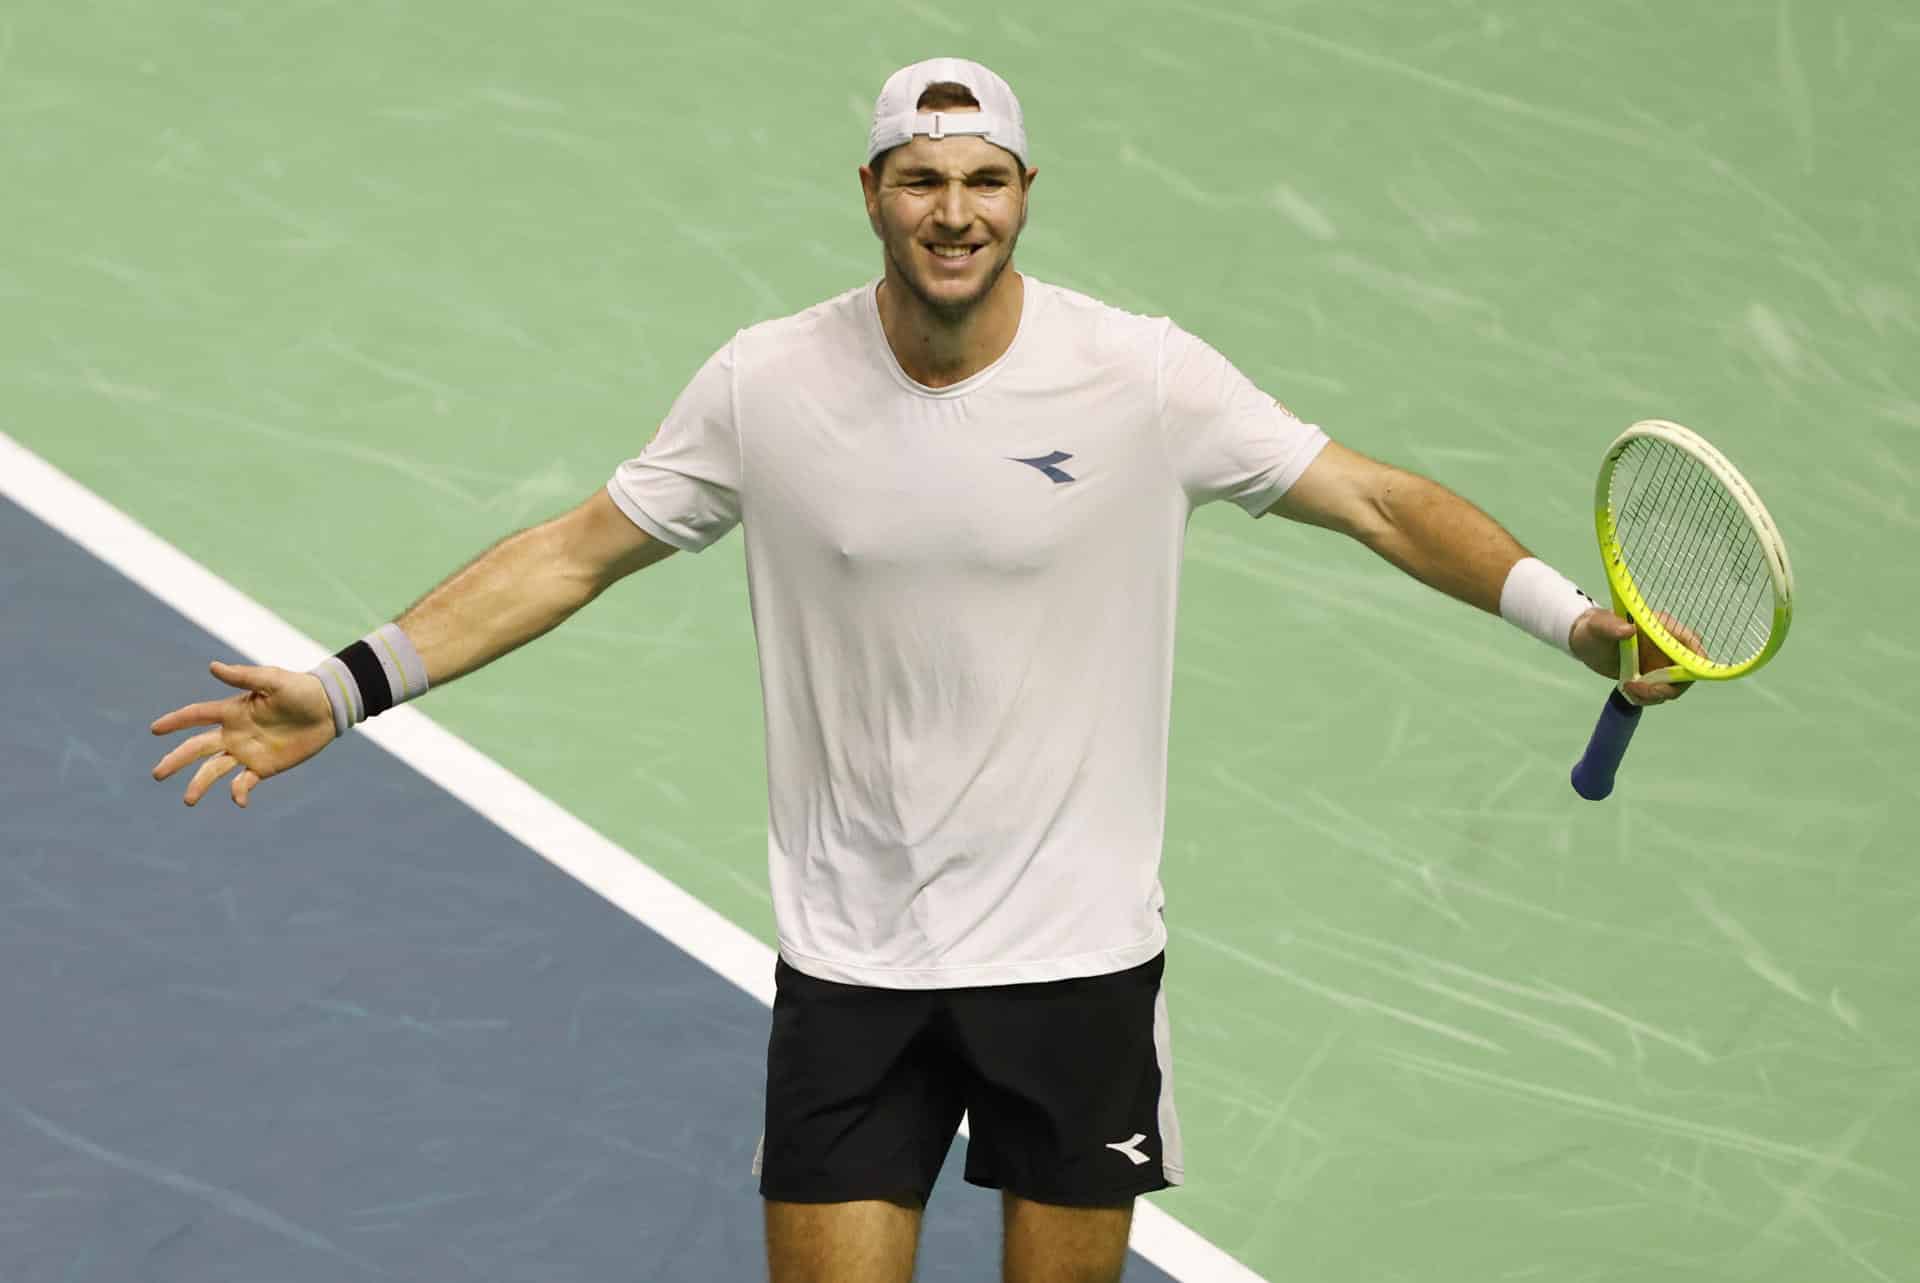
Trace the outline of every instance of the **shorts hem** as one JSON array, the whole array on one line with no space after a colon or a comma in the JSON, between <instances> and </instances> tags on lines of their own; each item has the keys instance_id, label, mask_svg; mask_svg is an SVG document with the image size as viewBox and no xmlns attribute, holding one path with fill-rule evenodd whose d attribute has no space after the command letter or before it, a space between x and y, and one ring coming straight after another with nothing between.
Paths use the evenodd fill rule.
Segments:
<instances>
[{"instance_id":1,"label":"shorts hem","mask_svg":"<svg viewBox=\"0 0 1920 1283\"><path fill-rule=\"evenodd\" d=\"M763 1180L759 1183L759 1194L765 1200L787 1203L817 1205L867 1201L906 1202L924 1207L929 1200L932 1191L896 1186L890 1188L876 1185L812 1185L803 1190L776 1187Z\"/></svg>"},{"instance_id":2,"label":"shorts hem","mask_svg":"<svg viewBox=\"0 0 1920 1283\"><path fill-rule=\"evenodd\" d=\"M1038 1189L1030 1187L1014 1188L990 1177L980 1177L968 1174L962 1178L975 1187L1000 1190L1031 1202L1053 1206L1076 1207L1097 1207L1118 1205L1146 1195L1162 1191L1179 1183L1164 1177L1110 1190L1070 1192Z\"/></svg>"}]
</instances>

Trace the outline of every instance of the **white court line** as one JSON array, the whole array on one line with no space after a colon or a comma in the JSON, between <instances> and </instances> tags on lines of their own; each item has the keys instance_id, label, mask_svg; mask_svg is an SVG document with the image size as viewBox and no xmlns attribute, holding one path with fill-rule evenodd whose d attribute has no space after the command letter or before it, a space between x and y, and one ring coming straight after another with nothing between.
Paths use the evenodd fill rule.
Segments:
<instances>
[{"instance_id":1,"label":"white court line","mask_svg":"<svg viewBox=\"0 0 1920 1283\"><path fill-rule=\"evenodd\" d=\"M768 1007L773 1001L774 951L412 706L403 706L361 726L359 731L506 832ZM92 553L244 657L298 669L310 668L331 652L0 431L0 493ZM1183 1283L1266 1283L1257 1274L1171 1216L1144 1200L1137 1204L1131 1239L1135 1251Z\"/></svg>"}]
</instances>

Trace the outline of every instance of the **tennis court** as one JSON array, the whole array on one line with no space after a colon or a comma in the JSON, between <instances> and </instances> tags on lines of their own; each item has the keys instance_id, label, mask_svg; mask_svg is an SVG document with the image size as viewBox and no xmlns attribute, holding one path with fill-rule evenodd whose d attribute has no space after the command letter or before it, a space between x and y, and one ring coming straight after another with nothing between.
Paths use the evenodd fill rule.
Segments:
<instances>
[{"instance_id":1,"label":"tennis court","mask_svg":"<svg viewBox=\"0 0 1920 1283\"><path fill-rule=\"evenodd\" d=\"M0 431L308 638L334 647L368 630L496 538L578 501L643 444L681 384L733 330L839 292L878 270L853 171L875 89L891 68L937 51L984 59L1021 89L1040 173L1020 268L1136 311L1171 314L1337 440L1444 480L1595 591L1590 484L1606 441L1636 418L1670 417L1711 435L1768 496L1801 582L1793 641L1767 672L1649 717L1611 802L1581 803L1565 781L1605 686L1324 533L1209 508L1190 529L1170 758L1168 987L1189 1184L1150 1201L1210 1247L1150 1247L1127 1277L1226 1278L1213 1250L1270 1280L1882 1280L1920 1277L1920 1055L1915 539L1920 472L1918 20L1892 0L1835 7L1147 4L612 7L557 4L15 6L0 16L0 161L11 252L0 268ZM753 994L541 859L522 838L366 742L263 788L245 816L148 782L148 718L207 690L208 630L26 512L37 472L11 452L0 463L0 683L9 711L0 830L0 1279L752 1278L759 1232L750 1177L766 1016ZM760 702L737 538L627 583L551 637L432 697L417 710L755 941L769 941ZM933 1202L922 1278L982 1278L997 1208L950 1168Z\"/></svg>"}]
</instances>

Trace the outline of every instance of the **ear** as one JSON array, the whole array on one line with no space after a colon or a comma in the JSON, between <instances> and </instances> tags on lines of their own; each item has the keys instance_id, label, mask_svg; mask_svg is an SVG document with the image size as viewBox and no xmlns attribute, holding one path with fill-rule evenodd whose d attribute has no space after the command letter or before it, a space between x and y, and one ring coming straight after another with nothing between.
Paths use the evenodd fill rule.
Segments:
<instances>
[{"instance_id":1,"label":"ear","mask_svg":"<svg viewBox=\"0 0 1920 1283\"><path fill-rule=\"evenodd\" d=\"M879 178L869 165L861 165L858 171L867 215L871 229L877 237L884 241L879 218Z\"/></svg>"}]
</instances>

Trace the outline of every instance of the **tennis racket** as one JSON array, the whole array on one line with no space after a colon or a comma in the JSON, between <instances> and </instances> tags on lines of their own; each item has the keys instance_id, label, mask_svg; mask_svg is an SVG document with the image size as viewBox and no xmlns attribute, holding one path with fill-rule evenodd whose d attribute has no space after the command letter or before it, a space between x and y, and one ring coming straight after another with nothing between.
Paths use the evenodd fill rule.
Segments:
<instances>
[{"instance_id":1,"label":"tennis racket","mask_svg":"<svg viewBox=\"0 0 1920 1283\"><path fill-rule=\"evenodd\" d=\"M1621 642L1620 681L1732 680L1753 673L1779 652L1792 617L1793 579L1785 545L1773 521L1750 484L1714 447L1685 426L1649 419L1632 425L1612 443L1603 461L1595 491L1596 528L1615 613L1631 619L1672 663L1643 675L1639 634ZM1584 753L1571 772L1573 788L1588 801L1607 798L1642 711L1617 687L1608 698Z\"/></svg>"}]
</instances>

